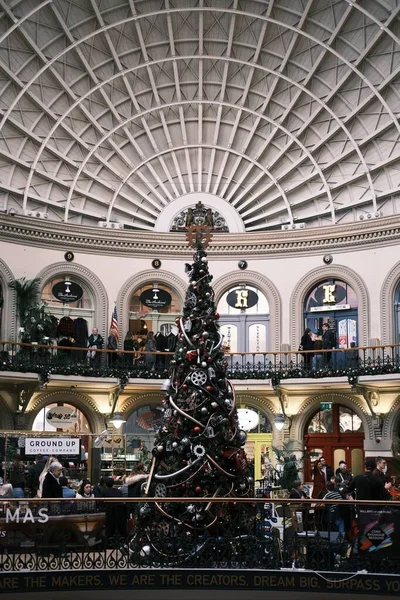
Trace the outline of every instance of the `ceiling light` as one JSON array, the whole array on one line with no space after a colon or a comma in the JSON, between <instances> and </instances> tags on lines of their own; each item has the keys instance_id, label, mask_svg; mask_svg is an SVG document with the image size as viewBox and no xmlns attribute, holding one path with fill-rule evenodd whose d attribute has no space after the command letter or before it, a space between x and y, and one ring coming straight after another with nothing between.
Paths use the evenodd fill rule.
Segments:
<instances>
[{"instance_id":1,"label":"ceiling light","mask_svg":"<svg viewBox=\"0 0 400 600\"><path fill-rule=\"evenodd\" d=\"M120 412L115 412L109 419L108 423L112 425L117 429L119 429L126 421Z\"/></svg>"},{"instance_id":2,"label":"ceiling light","mask_svg":"<svg viewBox=\"0 0 400 600\"><path fill-rule=\"evenodd\" d=\"M282 414L280 413L276 415L274 420L274 424L277 430L280 431L284 428L285 422L285 416Z\"/></svg>"}]
</instances>

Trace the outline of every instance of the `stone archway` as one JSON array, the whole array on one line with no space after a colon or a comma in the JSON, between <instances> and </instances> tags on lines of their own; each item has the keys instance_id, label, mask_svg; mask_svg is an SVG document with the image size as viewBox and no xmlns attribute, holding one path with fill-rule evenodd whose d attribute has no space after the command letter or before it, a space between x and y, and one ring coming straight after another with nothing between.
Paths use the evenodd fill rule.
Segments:
<instances>
[{"instance_id":1,"label":"stone archway","mask_svg":"<svg viewBox=\"0 0 400 600\"><path fill-rule=\"evenodd\" d=\"M300 281L295 286L290 301L290 312L289 316L291 324L291 345L293 349L297 348L303 332L303 319L304 301L307 293L322 280L334 278L341 279L350 285L357 294L358 302L358 322L360 346L367 346L369 341L370 323L369 297L367 288L364 282L358 274L350 268L340 265L331 265L318 268L311 271L304 275Z\"/></svg>"},{"instance_id":2,"label":"stone archway","mask_svg":"<svg viewBox=\"0 0 400 600\"><path fill-rule=\"evenodd\" d=\"M120 339L123 339L124 332L129 331L129 305L130 299L134 291L143 285L154 282L163 283L174 291L178 296L182 308L188 286L178 277L172 273L160 270L146 270L138 273L127 280L123 285L118 295L117 302L117 307L119 318L119 331Z\"/></svg>"},{"instance_id":3,"label":"stone archway","mask_svg":"<svg viewBox=\"0 0 400 600\"><path fill-rule=\"evenodd\" d=\"M0 430L14 430L15 425L14 422L14 418L12 412L9 408L5 400L0 396Z\"/></svg>"},{"instance_id":4,"label":"stone archway","mask_svg":"<svg viewBox=\"0 0 400 600\"><path fill-rule=\"evenodd\" d=\"M2 335L2 339L9 341L15 341L17 338L16 323L17 325L17 300L15 291L10 288L9 285L15 279L13 273L5 262L0 259L0 281L2 288L4 305L3 303Z\"/></svg>"},{"instance_id":5,"label":"stone archway","mask_svg":"<svg viewBox=\"0 0 400 600\"><path fill-rule=\"evenodd\" d=\"M257 272L247 270L244 272L235 272L227 274L221 277L214 282L213 287L215 294L215 299L216 306L224 293L230 288L241 283L252 285L261 291L266 297L269 303L270 315L270 339L273 345L273 349L278 352L281 348L281 329L282 325L281 308L281 299L278 291L274 284L269 279Z\"/></svg>"},{"instance_id":6,"label":"stone archway","mask_svg":"<svg viewBox=\"0 0 400 600\"><path fill-rule=\"evenodd\" d=\"M38 413L49 404L62 401L76 407L84 414L88 421L92 434L98 434L105 429L104 415L99 410L95 402L90 396L71 390L61 390L55 390L47 391L37 395L30 401L27 412L25 414L25 425L26 429L31 430L35 419Z\"/></svg>"},{"instance_id":7,"label":"stone archway","mask_svg":"<svg viewBox=\"0 0 400 600\"><path fill-rule=\"evenodd\" d=\"M41 280L40 293L48 281L53 278L59 275L74 275L87 289L93 300L94 306L94 312L96 320L96 325L103 337L107 337L108 333L108 300L107 293L103 284L99 277L94 273L83 265L59 262L50 265L41 270L37 276Z\"/></svg>"},{"instance_id":8,"label":"stone archway","mask_svg":"<svg viewBox=\"0 0 400 600\"><path fill-rule=\"evenodd\" d=\"M381 291L381 322L382 344L390 344L395 342L395 322L394 305L396 289L400 282L400 262L398 262L391 270L386 277L383 283Z\"/></svg>"}]
</instances>

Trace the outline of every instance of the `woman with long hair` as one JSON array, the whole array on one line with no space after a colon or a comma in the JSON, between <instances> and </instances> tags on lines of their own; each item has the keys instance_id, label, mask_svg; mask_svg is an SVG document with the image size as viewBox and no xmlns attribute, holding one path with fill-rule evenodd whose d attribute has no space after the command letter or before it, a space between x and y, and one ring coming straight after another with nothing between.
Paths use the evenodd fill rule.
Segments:
<instances>
[{"instance_id":1,"label":"woman with long hair","mask_svg":"<svg viewBox=\"0 0 400 600\"><path fill-rule=\"evenodd\" d=\"M57 458L53 456L49 456L47 460L44 468L42 472L40 473L39 478L39 487L37 493L37 498L42 498L43 488L43 483L46 476L49 470L49 468L52 463L57 461Z\"/></svg>"}]
</instances>

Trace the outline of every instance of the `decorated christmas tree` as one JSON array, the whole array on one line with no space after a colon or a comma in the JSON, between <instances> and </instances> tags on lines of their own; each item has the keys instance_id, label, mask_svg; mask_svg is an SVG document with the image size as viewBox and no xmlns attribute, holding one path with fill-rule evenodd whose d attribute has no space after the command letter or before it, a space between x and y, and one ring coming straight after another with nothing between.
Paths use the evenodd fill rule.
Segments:
<instances>
[{"instance_id":1,"label":"decorated christmas tree","mask_svg":"<svg viewBox=\"0 0 400 600\"><path fill-rule=\"evenodd\" d=\"M221 535L239 539L249 535L254 525L254 507L251 502L239 506L232 502L212 502L213 498L234 498L253 497L254 481L249 475L244 447L247 435L239 426L234 389L226 377L227 364L222 349L223 336L220 332L206 250L211 237L210 213L207 218L201 219L201 205L196 205L199 215L190 226L187 235L189 244L195 250L192 264L186 264L186 271L190 280L181 317L176 320L179 332L175 354L170 364L169 377L164 383L165 397L163 401L164 419L156 438L146 495L160 497L160 502L144 504L140 509L139 524L147 524L151 545L145 544L142 536L141 556L157 552L172 561L179 556L184 560L191 554L195 539L197 550L200 538L216 540ZM209 498L211 502L195 503L191 502L173 503L167 500L173 498ZM179 540L179 549L172 541Z\"/></svg>"}]
</instances>

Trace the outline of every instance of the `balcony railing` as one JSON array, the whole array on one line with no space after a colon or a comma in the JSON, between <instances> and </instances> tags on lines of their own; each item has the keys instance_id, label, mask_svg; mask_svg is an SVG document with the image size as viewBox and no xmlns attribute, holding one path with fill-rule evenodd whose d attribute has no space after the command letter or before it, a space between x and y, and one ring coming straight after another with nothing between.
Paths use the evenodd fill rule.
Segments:
<instances>
[{"instance_id":1,"label":"balcony railing","mask_svg":"<svg viewBox=\"0 0 400 600\"><path fill-rule=\"evenodd\" d=\"M319 350L315 352L284 351L225 353L228 377L232 379L269 379L274 386L284 379L303 378L348 377L350 384L355 384L360 376L383 375L400 373L400 344L387 345L328 350ZM168 369L174 353L170 352L149 353L140 351L124 351L96 350L95 360L88 358L88 348L56 346L0 341L0 371L23 372L37 373L42 381L48 381L51 375L98 377L115 377L125 382L135 378L164 378L168 373Z\"/></svg>"},{"instance_id":2,"label":"balcony railing","mask_svg":"<svg viewBox=\"0 0 400 600\"><path fill-rule=\"evenodd\" d=\"M62 500L0 499L0 587L3 575L12 573L30 577L39 571L44 576L41 588L54 586L54 576L79 571L99 573L91 588L104 587L103 574L111 572L153 573L173 570L193 579L192 584L187 580L187 587L196 587L193 575L203 569L236 575L236 587L247 585L271 587L271 571L302 576L319 575L315 579L320 590L340 588L340 582L356 577L363 581L372 573L375 580L371 593L388 593L387 580L400 573L400 503L396 501L359 502L355 501L298 500L259 498L236 499L222 498L183 499L175 498L104 498L81 500L71 498ZM209 528L196 519L204 502L209 504L207 511L216 515L228 512L231 516L228 527L224 518L221 525L216 517ZM333 504L340 504L346 532L339 532L331 517ZM209 588L218 587L218 577L210 583ZM182 518L197 525L182 526ZM55 587L63 589L61 577ZM339 582L327 587L326 581ZM365 589L361 582L356 590ZM286 589L284 580L280 588ZM47 572L53 577L45 578Z\"/></svg>"}]
</instances>

